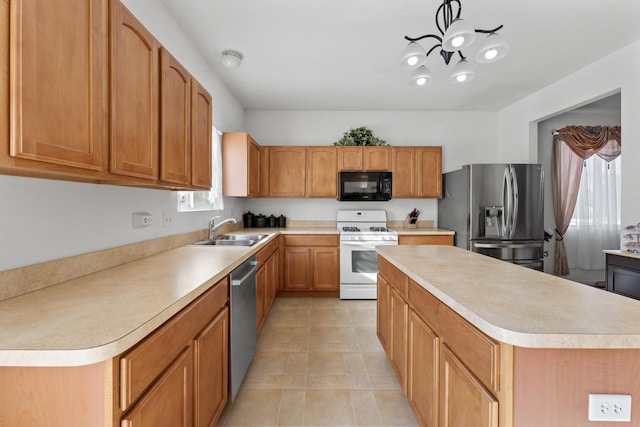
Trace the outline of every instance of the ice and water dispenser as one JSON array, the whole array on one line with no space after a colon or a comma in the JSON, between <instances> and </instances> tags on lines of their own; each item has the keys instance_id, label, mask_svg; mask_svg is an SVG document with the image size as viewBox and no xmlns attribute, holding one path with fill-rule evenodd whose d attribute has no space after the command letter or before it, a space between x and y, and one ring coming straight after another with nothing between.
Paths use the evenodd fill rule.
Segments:
<instances>
[{"instance_id":1,"label":"ice and water dispenser","mask_svg":"<svg viewBox=\"0 0 640 427\"><path fill-rule=\"evenodd\" d=\"M481 218L480 219L480 233L479 237L502 237L504 218L504 206L483 206L480 211Z\"/></svg>"}]
</instances>

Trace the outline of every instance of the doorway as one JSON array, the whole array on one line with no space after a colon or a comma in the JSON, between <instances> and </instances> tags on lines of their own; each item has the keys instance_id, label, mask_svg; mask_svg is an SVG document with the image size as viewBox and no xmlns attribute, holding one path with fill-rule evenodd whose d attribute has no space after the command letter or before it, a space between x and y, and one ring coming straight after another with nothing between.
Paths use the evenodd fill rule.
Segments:
<instances>
[{"instance_id":1,"label":"doorway","mask_svg":"<svg viewBox=\"0 0 640 427\"><path fill-rule=\"evenodd\" d=\"M545 230L555 230L551 176L552 143L553 139L552 131L570 125L601 126L621 126L621 94L617 93L538 122L538 161L543 164L546 174L544 196L545 211L544 216ZM604 261L604 253L603 258L602 269L581 269L575 267L575 262L570 253L569 258L570 274L565 278L590 285L605 280ZM544 271L553 275L553 261L555 253L555 241L552 239L545 243L545 251L549 254L545 259Z\"/></svg>"}]
</instances>

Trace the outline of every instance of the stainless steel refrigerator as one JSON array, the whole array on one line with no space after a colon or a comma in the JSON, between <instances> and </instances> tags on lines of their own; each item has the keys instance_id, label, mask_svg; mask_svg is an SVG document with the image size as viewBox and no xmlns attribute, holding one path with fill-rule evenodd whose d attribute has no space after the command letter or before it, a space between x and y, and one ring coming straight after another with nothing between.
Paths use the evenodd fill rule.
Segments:
<instances>
[{"instance_id":1,"label":"stainless steel refrigerator","mask_svg":"<svg viewBox=\"0 0 640 427\"><path fill-rule=\"evenodd\" d=\"M438 227L456 231L455 244L460 247L496 258L538 270L543 271L544 236L543 207L544 172L541 164L473 164L464 166L459 170L443 174L443 198L438 201Z\"/></svg>"}]
</instances>

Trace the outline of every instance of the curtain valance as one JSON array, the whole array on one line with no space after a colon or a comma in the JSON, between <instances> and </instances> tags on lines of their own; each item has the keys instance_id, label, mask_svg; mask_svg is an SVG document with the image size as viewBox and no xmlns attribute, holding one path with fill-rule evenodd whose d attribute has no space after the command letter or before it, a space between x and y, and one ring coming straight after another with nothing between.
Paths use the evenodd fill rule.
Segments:
<instances>
[{"instance_id":1,"label":"curtain valance","mask_svg":"<svg viewBox=\"0 0 640 427\"><path fill-rule=\"evenodd\" d=\"M555 132L554 139L554 145L561 141L565 143L572 151L582 159L586 159L595 154L609 162L621 155L621 126L567 126Z\"/></svg>"}]
</instances>

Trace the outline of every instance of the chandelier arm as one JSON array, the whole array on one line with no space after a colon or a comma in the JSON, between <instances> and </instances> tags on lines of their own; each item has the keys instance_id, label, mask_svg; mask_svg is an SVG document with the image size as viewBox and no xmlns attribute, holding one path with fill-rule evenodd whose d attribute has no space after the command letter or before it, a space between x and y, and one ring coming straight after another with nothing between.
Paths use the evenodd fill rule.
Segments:
<instances>
[{"instance_id":1,"label":"chandelier arm","mask_svg":"<svg viewBox=\"0 0 640 427\"><path fill-rule=\"evenodd\" d=\"M412 38L407 36L404 36L404 37L407 41L414 42L421 40L425 38L433 38L437 40L441 43L442 42L442 38L436 35L432 34L428 34L416 38Z\"/></svg>"},{"instance_id":2,"label":"chandelier arm","mask_svg":"<svg viewBox=\"0 0 640 427\"><path fill-rule=\"evenodd\" d=\"M437 44L433 46L426 54L427 58L436 48L441 47L441 44Z\"/></svg>"},{"instance_id":3,"label":"chandelier arm","mask_svg":"<svg viewBox=\"0 0 640 427\"><path fill-rule=\"evenodd\" d=\"M449 3L449 7L451 7L451 3L455 1L458 5L458 9L457 14L455 19L459 19L461 15L462 10L462 6L460 0L450 0ZM452 17L452 12L451 15ZM452 21L454 20L453 18Z\"/></svg>"},{"instance_id":4,"label":"chandelier arm","mask_svg":"<svg viewBox=\"0 0 640 427\"><path fill-rule=\"evenodd\" d=\"M436 25L441 35L442 33L443 36L447 26L448 26L447 21L447 10L445 7L446 0L438 7L438 8L435 15L435 21ZM444 19L445 30L442 29L438 20L439 14L442 12Z\"/></svg>"},{"instance_id":5,"label":"chandelier arm","mask_svg":"<svg viewBox=\"0 0 640 427\"><path fill-rule=\"evenodd\" d=\"M462 54L463 53L459 50L456 52L459 54L461 61L464 60L468 59Z\"/></svg>"},{"instance_id":6,"label":"chandelier arm","mask_svg":"<svg viewBox=\"0 0 640 427\"><path fill-rule=\"evenodd\" d=\"M474 30L476 33L489 34L494 33L498 31L503 28L503 25L501 25L493 29L489 30L478 29L474 29Z\"/></svg>"}]
</instances>

